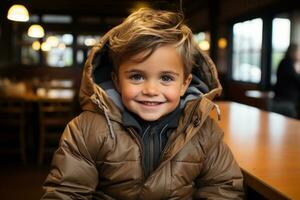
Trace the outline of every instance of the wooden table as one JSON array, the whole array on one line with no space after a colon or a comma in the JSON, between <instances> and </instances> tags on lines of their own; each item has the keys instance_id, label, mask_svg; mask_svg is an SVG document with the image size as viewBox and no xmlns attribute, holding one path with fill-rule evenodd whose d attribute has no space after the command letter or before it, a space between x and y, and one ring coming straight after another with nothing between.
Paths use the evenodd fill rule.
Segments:
<instances>
[{"instance_id":1,"label":"wooden table","mask_svg":"<svg viewBox=\"0 0 300 200\"><path fill-rule=\"evenodd\" d=\"M235 157L244 172L245 183L261 194L269 199L300 199L300 121L277 114L260 110L256 108L241 104L230 102L217 102L221 110L221 119L218 123L224 131L224 139L231 149ZM215 118L215 112L212 116Z\"/></svg>"},{"instance_id":2,"label":"wooden table","mask_svg":"<svg viewBox=\"0 0 300 200\"><path fill-rule=\"evenodd\" d=\"M68 88L70 89L49 89L47 90L43 88L39 88L36 93L31 92L31 91L16 95L12 95L0 96L0 101L4 102L13 106L17 103L22 105L22 107L24 114L24 122L25 140L24 142L26 146L27 156L30 160L35 160L36 155L38 151L38 147L40 134L40 130L41 118L40 119L41 106L45 104L49 107L51 103L52 104L73 104L73 102L77 100L74 97L75 93L74 89ZM74 107L72 114L76 114L77 108Z\"/></svg>"}]
</instances>

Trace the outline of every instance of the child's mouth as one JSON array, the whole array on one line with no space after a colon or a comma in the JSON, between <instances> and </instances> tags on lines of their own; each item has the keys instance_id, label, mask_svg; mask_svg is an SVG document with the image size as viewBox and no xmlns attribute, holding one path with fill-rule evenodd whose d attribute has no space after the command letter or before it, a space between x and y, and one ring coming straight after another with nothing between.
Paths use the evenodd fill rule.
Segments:
<instances>
[{"instance_id":1,"label":"child's mouth","mask_svg":"<svg viewBox=\"0 0 300 200\"><path fill-rule=\"evenodd\" d=\"M148 106L155 106L163 104L165 102L161 102L149 101L138 101L138 103Z\"/></svg>"}]
</instances>

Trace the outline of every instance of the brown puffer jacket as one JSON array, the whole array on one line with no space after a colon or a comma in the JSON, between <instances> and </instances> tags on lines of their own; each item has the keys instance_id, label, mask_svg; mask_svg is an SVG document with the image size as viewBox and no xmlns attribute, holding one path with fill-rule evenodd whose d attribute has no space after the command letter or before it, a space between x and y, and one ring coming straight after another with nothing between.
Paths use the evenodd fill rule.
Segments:
<instances>
[{"instance_id":1,"label":"brown puffer jacket","mask_svg":"<svg viewBox=\"0 0 300 200\"><path fill-rule=\"evenodd\" d=\"M80 92L80 101L83 112L68 124L61 138L60 145L53 158L51 170L44 184L45 193L42 199L104 199L108 200L117 199L123 200L130 199L154 200L159 199L239 199L243 199L242 175L240 169L226 144L222 142L223 135L222 131L208 115L216 106L211 100L222 91L214 65L208 57L200 52L197 58L197 62L193 69L193 80L185 98L185 106L177 129L172 133L162 154L160 165L152 172L148 178L144 178L142 158L143 154L140 141L133 131L122 126L122 105L113 89L108 87L106 83L110 80L110 71L111 66L107 57L107 39L110 33L107 33L97 45L93 48L85 65Z\"/></svg>"}]
</instances>

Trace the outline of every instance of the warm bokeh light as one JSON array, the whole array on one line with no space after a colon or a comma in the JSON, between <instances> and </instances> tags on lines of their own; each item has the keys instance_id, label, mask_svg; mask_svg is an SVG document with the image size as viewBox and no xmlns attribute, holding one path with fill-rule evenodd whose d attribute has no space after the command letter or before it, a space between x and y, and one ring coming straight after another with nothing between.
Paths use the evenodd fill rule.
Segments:
<instances>
[{"instance_id":1,"label":"warm bokeh light","mask_svg":"<svg viewBox=\"0 0 300 200\"><path fill-rule=\"evenodd\" d=\"M55 36L49 36L46 40L47 43L52 47L57 47L59 43L59 39Z\"/></svg>"},{"instance_id":2,"label":"warm bokeh light","mask_svg":"<svg viewBox=\"0 0 300 200\"><path fill-rule=\"evenodd\" d=\"M84 44L87 46L92 46L96 44L96 40L92 38L87 38L86 40L85 38Z\"/></svg>"},{"instance_id":3,"label":"warm bokeh light","mask_svg":"<svg viewBox=\"0 0 300 200\"><path fill-rule=\"evenodd\" d=\"M66 45L63 43L59 43L58 48L62 50L66 48Z\"/></svg>"},{"instance_id":4,"label":"warm bokeh light","mask_svg":"<svg viewBox=\"0 0 300 200\"><path fill-rule=\"evenodd\" d=\"M9 20L16 21L25 22L29 20L29 15L28 11L25 6L18 4L16 4L11 7L10 8L8 11L7 17Z\"/></svg>"},{"instance_id":5,"label":"warm bokeh light","mask_svg":"<svg viewBox=\"0 0 300 200\"><path fill-rule=\"evenodd\" d=\"M34 41L32 44L32 49L36 51L40 50L40 48L41 46L39 41Z\"/></svg>"},{"instance_id":6,"label":"warm bokeh light","mask_svg":"<svg viewBox=\"0 0 300 200\"><path fill-rule=\"evenodd\" d=\"M143 2L137 2L134 6L134 7L130 9L130 11L131 13L137 11L142 8L150 8L151 7L149 3Z\"/></svg>"},{"instance_id":7,"label":"warm bokeh light","mask_svg":"<svg viewBox=\"0 0 300 200\"><path fill-rule=\"evenodd\" d=\"M227 42L226 38L220 38L218 41L218 47L221 49L225 49L227 46Z\"/></svg>"},{"instance_id":8,"label":"warm bokeh light","mask_svg":"<svg viewBox=\"0 0 300 200\"><path fill-rule=\"evenodd\" d=\"M44 51L50 51L51 47L47 42L43 42L41 46L41 50Z\"/></svg>"},{"instance_id":9,"label":"warm bokeh light","mask_svg":"<svg viewBox=\"0 0 300 200\"><path fill-rule=\"evenodd\" d=\"M201 50L206 51L210 49L210 45L208 41L206 40L202 40L201 42L200 40L199 46Z\"/></svg>"}]
</instances>

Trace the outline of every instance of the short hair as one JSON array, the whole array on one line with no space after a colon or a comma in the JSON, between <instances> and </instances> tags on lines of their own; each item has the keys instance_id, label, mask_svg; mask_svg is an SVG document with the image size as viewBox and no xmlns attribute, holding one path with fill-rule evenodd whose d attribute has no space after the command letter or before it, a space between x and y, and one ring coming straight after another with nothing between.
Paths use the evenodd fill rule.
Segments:
<instances>
[{"instance_id":1,"label":"short hair","mask_svg":"<svg viewBox=\"0 0 300 200\"><path fill-rule=\"evenodd\" d=\"M164 45L173 45L178 51L183 63L184 69L184 76L186 79L192 70L192 67L195 63L194 56L198 51L198 47L195 42L192 31L188 26L184 24L184 18L182 14L169 11L157 10L146 8L142 8L127 17L122 24L118 25L109 37L110 53L109 51L110 58L113 63L114 70L117 71L120 64L126 59L133 59L134 56L142 52L146 52L141 59L133 61L142 62L152 55L153 52L158 48Z\"/></svg>"}]
</instances>

